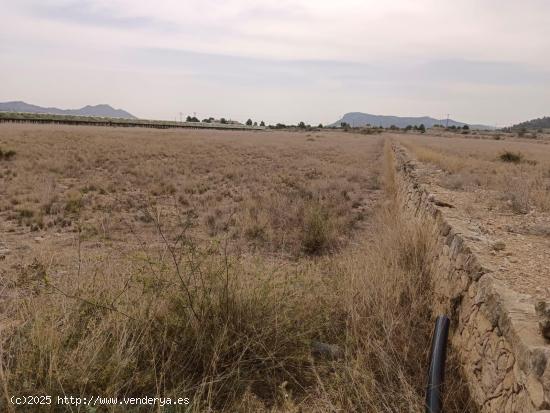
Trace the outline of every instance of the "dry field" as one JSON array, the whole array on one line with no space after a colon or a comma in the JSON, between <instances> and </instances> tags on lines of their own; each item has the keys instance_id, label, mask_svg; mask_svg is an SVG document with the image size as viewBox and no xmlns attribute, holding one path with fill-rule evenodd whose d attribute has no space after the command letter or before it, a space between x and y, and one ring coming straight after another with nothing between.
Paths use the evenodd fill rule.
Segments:
<instances>
[{"instance_id":1,"label":"dry field","mask_svg":"<svg viewBox=\"0 0 550 413\"><path fill-rule=\"evenodd\" d=\"M466 189L470 191L479 188L493 192L493 207L500 210L507 209L519 214L524 214L533 210L544 213L550 211L550 141L531 141L515 139L509 139L505 141L454 137L445 138L425 136L416 136L412 138L403 140L404 144L413 151L418 160L435 165L447 173L439 182L444 187L456 190Z\"/></svg>"},{"instance_id":2,"label":"dry field","mask_svg":"<svg viewBox=\"0 0 550 413\"><path fill-rule=\"evenodd\" d=\"M425 374L432 322L429 277L423 261L432 245L423 230L401 221L393 203L391 158L382 137L330 132L155 131L84 127L0 125L0 314L0 379L3 402L12 395L141 396L191 397L193 404L184 411L292 412L305 411L422 411ZM446 411L472 411L451 357ZM104 411L124 411L110 405Z\"/></svg>"},{"instance_id":3,"label":"dry field","mask_svg":"<svg viewBox=\"0 0 550 413\"><path fill-rule=\"evenodd\" d=\"M395 138L406 146L413 155L426 166L423 178L425 182L431 185L436 196L455 207L453 214L458 219L470 224L464 228L477 246L479 255L485 255L495 268L495 278L500 279L511 289L539 299L547 299L550 294L550 142L545 140L515 139L507 136L505 140L477 139L462 137L410 136L399 135Z\"/></svg>"}]
</instances>

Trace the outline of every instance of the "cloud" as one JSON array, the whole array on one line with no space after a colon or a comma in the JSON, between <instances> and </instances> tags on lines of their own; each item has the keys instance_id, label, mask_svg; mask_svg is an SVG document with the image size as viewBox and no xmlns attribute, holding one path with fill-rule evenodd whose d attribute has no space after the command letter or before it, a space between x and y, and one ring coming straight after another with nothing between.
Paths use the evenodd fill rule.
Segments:
<instances>
[{"instance_id":1,"label":"cloud","mask_svg":"<svg viewBox=\"0 0 550 413\"><path fill-rule=\"evenodd\" d=\"M57 4L49 4L46 2L41 2L33 4L28 4L27 12L31 15L40 18L67 23L73 25L86 25L102 27L108 27L127 30L138 30L149 29L168 32L173 31L178 27L173 23L146 16L137 16L125 15L119 11L108 8L98 4L91 0L81 0L77 2L64 2Z\"/></svg>"},{"instance_id":2,"label":"cloud","mask_svg":"<svg viewBox=\"0 0 550 413\"><path fill-rule=\"evenodd\" d=\"M539 69L522 63L501 61L477 61L461 59L448 59L444 60L435 60L417 67L417 75L416 79L441 83L466 83L482 85L500 85L504 86L531 85L550 83L550 70Z\"/></svg>"},{"instance_id":3,"label":"cloud","mask_svg":"<svg viewBox=\"0 0 550 413\"><path fill-rule=\"evenodd\" d=\"M550 60L546 52L550 45L550 40L545 29L550 21L550 3L534 0L523 2L486 0L482 1L466 0L460 2L431 0L379 2L371 0L342 0L338 2L323 0L266 0L260 1L238 0L168 0L153 2L146 0L60 0L52 1L24 0L8 6L20 14L74 26L93 26L130 32L134 35L136 43L148 42L149 46L190 49L200 52L286 58L302 58L362 60L400 56L453 58L457 57L472 60L523 60L529 63L550 67Z\"/></svg>"},{"instance_id":4,"label":"cloud","mask_svg":"<svg viewBox=\"0 0 550 413\"><path fill-rule=\"evenodd\" d=\"M4 4L0 20L0 76L11 81L2 90L11 98L54 99L88 104L95 96L151 118L182 106L182 101L191 100L200 110L249 115L255 110L267 119L292 121L309 115L311 122L328 121L345 111L363 110L381 113L428 114L432 111L453 112L456 118L482 123L485 115L502 124L518 120L512 102L521 102L521 111L538 116L550 105L550 97L541 92L550 87L550 2L539 0L514 1L510 0L430 0L381 2L372 0L224 0L158 0L23 0ZM44 77L61 80L73 86L62 90L40 83ZM141 102L132 84L143 83ZM152 96L163 103L148 109ZM500 113L487 108L493 100Z\"/></svg>"},{"instance_id":5,"label":"cloud","mask_svg":"<svg viewBox=\"0 0 550 413\"><path fill-rule=\"evenodd\" d=\"M159 70L170 70L183 72L190 76L215 77L227 81L238 81L255 86L276 81L277 86L284 85L294 86L310 84L316 81L339 81L344 87L362 83L426 84L451 84L455 83L479 85L506 85L511 86L531 84L550 83L550 71L535 68L520 63L492 61L477 61L461 59L429 60L410 60L404 64L400 59L368 63L357 61L306 59L270 59L208 53L199 53L185 50L158 48L135 49L129 56L129 60L137 64L154 66Z\"/></svg>"}]
</instances>

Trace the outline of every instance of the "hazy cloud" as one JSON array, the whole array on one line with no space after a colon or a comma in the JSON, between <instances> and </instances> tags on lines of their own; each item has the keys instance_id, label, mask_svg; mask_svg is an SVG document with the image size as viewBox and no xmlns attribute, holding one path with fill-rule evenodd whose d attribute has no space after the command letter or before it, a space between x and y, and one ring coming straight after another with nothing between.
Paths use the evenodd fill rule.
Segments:
<instances>
[{"instance_id":1,"label":"hazy cloud","mask_svg":"<svg viewBox=\"0 0 550 413\"><path fill-rule=\"evenodd\" d=\"M168 0L153 2L146 0L23 0L18 2L3 2L0 18L0 75L3 79L0 100L23 99L33 103L66 107L105 102L124 108L140 116L169 118L179 111L194 111L237 118L253 116L270 121L295 122L302 119L313 123L333 121L346 111L361 111L390 114L439 116L451 112L454 118L470 122L508 124L526 118L548 115L550 78L550 1L466 0L460 2L430 0L381 2L370 0L255 0Z\"/></svg>"},{"instance_id":2,"label":"hazy cloud","mask_svg":"<svg viewBox=\"0 0 550 413\"><path fill-rule=\"evenodd\" d=\"M28 4L27 12L34 17L47 19L77 25L81 24L102 27L110 27L120 29L129 29L136 30L151 29L161 31L166 31L175 30L178 26L172 23L145 16L127 16L115 13L107 8L99 7L91 0L82 0L77 2L65 2L58 4L50 4L41 2L34 4Z\"/></svg>"}]
</instances>

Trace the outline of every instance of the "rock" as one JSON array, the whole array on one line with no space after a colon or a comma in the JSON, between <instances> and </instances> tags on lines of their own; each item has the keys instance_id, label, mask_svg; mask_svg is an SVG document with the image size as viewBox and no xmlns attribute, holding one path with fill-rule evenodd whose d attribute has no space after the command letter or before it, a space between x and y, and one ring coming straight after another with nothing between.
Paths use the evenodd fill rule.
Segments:
<instances>
[{"instance_id":1,"label":"rock","mask_svg":"<svg viewBox=\"0 0 550 413\"><path fill-rule=\"evenodd\" d=\"M311 351L313 356L320 358L328 359L333 360L339 359L343 357L343 351L338 345L325 343L313 340L311 343Z\"/></svg>"},{"instance_id":2,"label":"rock","mask_svg":"<svg viewBox=\"0 0 550 413\"><path fill-rule=\"evenodd\" d=\"M546 339L550 339L550 303L540 300L535 305L535 310L537 315L539 319L539 327L542 334Z\"/></svg>"},{"instance_id":3,"label":"rock","mask_svg":"<svg viewBox=\"0 0 550 413\"><path fill-rule=\"evenodd\" d=\"M531 374L527 378L525 385L525 387L534 405L538 408L543 407L544 401L544 389L542 383L538 380Z\"/></svg>"},{"instance_id":4,"label":"rock","mask_svg":"<svg viewBox=\"0 0 550 413\"><path fill-rule=\"evenodd\" d=\"M506 245L504 242L500 241L497 241L492 244L492 249L496 251L501 251L505 249Z\"/></svg>"},{"instance_id":5,"label":"rock","mask_svg":"<svg viewBox=\"0 0 550 413\"><path fill-rule=\"evenodd\" d=\"M444 201L439 200L435 200L432 202L436 205L441 207L454 208L454 205L451 204Z\"/></svg>"},{"instance_id":6,"label":"rock","mask_svg":"<svg viewBox=\"0 0 550 413\"><path fill-rule=\"evenodd\" d=\"M543 236L550 236L550 225L548 225L539 224L531 227L526 230L525 232L529 234Z\"/></svg>"}]
</instances>

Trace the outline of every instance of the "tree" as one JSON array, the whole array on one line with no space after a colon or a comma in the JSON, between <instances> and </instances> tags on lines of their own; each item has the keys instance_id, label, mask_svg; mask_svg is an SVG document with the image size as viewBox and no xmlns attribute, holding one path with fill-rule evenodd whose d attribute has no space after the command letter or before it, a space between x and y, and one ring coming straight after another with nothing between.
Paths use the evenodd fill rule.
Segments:
<instances>
[{"instance_id":1,"label":"tree","mask_svg":"<svg viewBox=\"0 0 550 413\"><path fill-rule=\"evenodd\" d=\"M209 123L212 121L208 118L206 118L201 121L204 123Z\"/></svg>"},{"instance_id":2,"label":"tree","mask_svg":"<svg viewBox=\"0 0 550 413\"><path fill-rule=\"evenodd\" d=\"M413 127L412 125L407 125L405 129L405 131L409 131L414 128Z\"/></svg>"},{"instance_id":3,"label":"tree","mask_svg":"<svg viewBox=\"0 0 550 413\"><path fill-rule=\"evenodd\" d=\"M226 119L222 117L220 120L220 123L223 124L227 124L227 120Z\"/></svg>"},{"instance_id":4,"label":"tree","mask_svg":"<svg viewBox=\"0 0 550 413\"><path fill-rule=\"evenodd\" d=\"M305 129L306 127L305 123L302 120L300 123L299 121L298 128L302 129Z\"/></svg>"},{"instance_id":5,"label":"tree","mask_svg":"<svg viewBox=\"0 0 550 413\"><path fill-rule=\"evenodd\" d=\"M198 118L194 116L195 117L187 116L186 121L189 122L200 122Z\"/></svg>"},{"instance_id":6,"label":"tree","mask_svg":"<svg viewBox=\"0 0 550 413\"><path fill-rule=\"evenodd\" d=\"M340 128L347 128L349 127L349 123L345 122L341 122L340 126L342 127Z\"/></svg>"},{"instance_id":7,"label":"tree","mask_svg":"<svg viewBox=\"0 0 550 413\"><path fill-rule=\"evenodd\" d=\"M462 129L465 130L469 130L470 129L468 125L466 124L464 125L463 125Z\"/></svg>"},{"instance_id":8,"label":"tree","mask_svg":"<svg viewBox=\"0 0 550 413\"><path fill-rule=\"evenodd\" d=\"M425 133L426 132L426 128L425 128L424 124L421 124L419 127L419 129L421 133Z\"/></svg>"},{"instance_id":9,"label":"tree","mask_svg":"<svg viewBox=\"0 0 550 413\"><path fill-rule=\"evenodd\" d=\"M265 127L265 123L263 120L260 122L260 126Z\"/></svg>"},{"instance_id":10,"label":"tree","mask_svg":"<svg viewBox=\"0 0 550 413\"><path fill-rule=\"evenodd\" d=\"M255 126L258 126L258 124L256 120L253 125L253 126L257 127Z\"/></svg>"},{"instance_id":11,"label":"tree","mask_svg":"<svg viewBox=\"0 0 550 413\"><path fill-rule=\"evenodd\" d=\"M246 122L247 127L248 126L252 126L253 124L252 120L250 119L249 118Z\"/></svg>"},{"instance_id":12,"label":"tree","mask_svg":"<svg viewBox=\"0 0 550 413\"><path fill-rule=\"evenodd\" d=\"M321 122L318 126L318 128L322 129L323 128L323 124Z\"/></svg>"}]
</instances>

